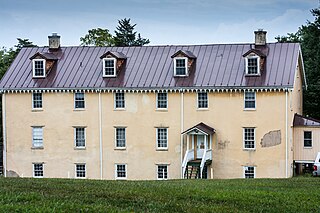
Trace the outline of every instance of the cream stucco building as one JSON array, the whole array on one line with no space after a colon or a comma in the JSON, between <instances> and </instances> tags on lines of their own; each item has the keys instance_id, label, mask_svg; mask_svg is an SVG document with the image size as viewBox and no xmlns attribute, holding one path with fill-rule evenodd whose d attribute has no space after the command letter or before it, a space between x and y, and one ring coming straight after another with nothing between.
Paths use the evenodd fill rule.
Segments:
<instances>
[{"instance_id":1,"label":"cream stucco building","mask_svg":"<svg viewBox=\"0 0 320 213\"><path fill-rule=\"evenodd\" d=\"M49 36L49 47L23 48L1 81L0 86L2 94L4 145L4 169L7 176L61 178L118 179L150 179L209 178L284 178L293 176L294 161L300 148L295 147L295 139L302 141L301 137L294 133L293 121L296 114L302 114L302 90L306 83L303 67L300 45L296 43L266 43L266 31L256 31L255 42L250 44L122 47L60 47L60 37L56 35Z\"/></svg>"}]
</instances>

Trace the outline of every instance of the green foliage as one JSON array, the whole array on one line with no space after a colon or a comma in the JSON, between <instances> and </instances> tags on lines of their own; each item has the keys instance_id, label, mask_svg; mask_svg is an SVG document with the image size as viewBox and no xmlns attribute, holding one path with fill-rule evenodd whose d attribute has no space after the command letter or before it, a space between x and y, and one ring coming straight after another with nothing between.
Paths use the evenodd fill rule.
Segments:
<instances>
[{"instance_id":1,"label":"green foliage","mask_svg":"<svg viewBox=\"0 0 320 213\"><path fill-rule=\"evenodd\" d=\"M320 119L320 63L320 7L315 9L311 10L311 12L315 19L314 22L307 21L307 24L300 27L297 33L290 33L286 36L279 36L275 38L280 42L300 42L301 46L304 63L305 69L308 88L304 90L304 114L312 117Z\"/></svg>"},{"instance_id":2,"label":"green foliage","mask_svg":"<svg viewBox=\"0 0 320 213\"><path fill-rule=\"evenodd\" d=\"M133 30L135 29L136 24L131 24L130 22L130 18L128 19L125 18L125 19L118 20L118 25L115 32L116 36L114 37L115 45L116 46L142 46L150 43L149 39L142 38L140 34Z\"/></svg>"},{"instance_id":3,"label":"green foliage","mask_svg":"<svg viewBox=\"0 0 320 213\"><path fill-rule=\"evenodd\" d=\"M80 37L81 45L85 45L104 46L114 46L114 40L112 35L110 34L108 29L96 28L98 29L92 29L88 31L88 35L87 33L84 37Z\"/></svg>"},{"instance_id":4,"label":"green foliage","mask_svg":"<svg viewBox=\"0 0 320 213\"><path fill-rule=\"evenodd\" d=\"M319 212L320 208L319 190L320 186L319 178L266 179L245 179L223 180L181 180L159 181L108 181L90 180L56 179L0 178L0 212L36 212Z\"/></svg>"}]
</instances>

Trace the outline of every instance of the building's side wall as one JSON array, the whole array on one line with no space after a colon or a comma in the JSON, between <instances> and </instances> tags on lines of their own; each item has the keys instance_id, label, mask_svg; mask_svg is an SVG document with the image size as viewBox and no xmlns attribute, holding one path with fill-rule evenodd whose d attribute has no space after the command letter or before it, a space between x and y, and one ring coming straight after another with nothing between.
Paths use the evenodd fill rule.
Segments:
<instances>
[{"instance_id":1,"label":"building's side wall","mask_svg":"<svg viewBox=\"0 0 320 213\"><path fill-rule=\"evenodd\" d=\"M294 148L294 160L297 161L314 161L316 157L318 152L320 152L320 128L318 127L295 127L294 130L294 143L295 141ZM312 147L304 147L304 131L311 131L312 133Z\"/></svg>"}]
</instances>

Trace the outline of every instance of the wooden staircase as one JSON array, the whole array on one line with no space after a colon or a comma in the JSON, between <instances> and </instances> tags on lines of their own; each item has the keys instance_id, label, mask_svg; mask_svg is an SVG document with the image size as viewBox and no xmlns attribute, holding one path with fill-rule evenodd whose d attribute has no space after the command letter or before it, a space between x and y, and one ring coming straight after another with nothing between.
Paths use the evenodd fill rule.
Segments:
<instances>
[{"instance_id":1,"label":"wooden staircase","mask_svg":"<svg viewBox=\"0 0 320 213\"><path fill-rule=\"evenodd\" d=\"M185 172L184 177L186 179L199 179L200 177L200 166L201 160L191 160L193 161L189 161L187 165L187 168Z\"/></svg>"}]
</instances>

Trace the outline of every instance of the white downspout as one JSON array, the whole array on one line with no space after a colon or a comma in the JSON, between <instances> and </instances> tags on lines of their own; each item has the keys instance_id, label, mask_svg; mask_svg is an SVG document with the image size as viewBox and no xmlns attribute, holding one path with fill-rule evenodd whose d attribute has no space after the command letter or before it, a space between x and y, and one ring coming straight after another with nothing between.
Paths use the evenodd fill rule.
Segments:
<instances>
[{"instance_id":1,"label":"white downspout","mask_svg":"<svg viewBox=\"0 0 320 213\"><path fill-rule=\"evenodd\" d=\"M183 135L181 134L184 130L184 94L182 90L181 91L181 112L180 110L181 114L180 123L181 128L180 135L180 144L181 166L180 165L181 171L181 179L183 179L183 170L182 166L183 162Z\"/></svg>"},{"instance_id":2,"label":"white downspout","mask_svg":"<svg viewBox=\"0 0 320 213\"><path fill-rule=\"evenodd\" d=\"M100 156L100 179L103 179L103 155L102 138L102 115L101 98L101 92L100 90L98 94L99 104L99 140Z\"/></svg>"},{"instance_id":3,"label":"white downspout","mask_svg":"<svg viewBox=\"0 0 320 213\"><path fill-rule=\"evenodd\" d=\"M7 156L6 141L7 143L6 136L6 103L5 94L3 94L2 97L2 110L3 126L3 171L4 177L7 177Z\"/></svg>"},{"instance_id":4,"label":"white downspout","mask_svg":"<svg viewBox=\"0 0 320 213\"><path fill-rule=\"evenodd\" d=\"M285 132L286 138L286 146L285 150L286 150L285 156L286 160L285 158L286 168L286 178L288 178L288 92L286 89L286 123L285 121L286 126L285 130L286 134Z\"/></svg>"}]
</instances>

